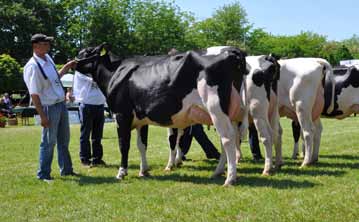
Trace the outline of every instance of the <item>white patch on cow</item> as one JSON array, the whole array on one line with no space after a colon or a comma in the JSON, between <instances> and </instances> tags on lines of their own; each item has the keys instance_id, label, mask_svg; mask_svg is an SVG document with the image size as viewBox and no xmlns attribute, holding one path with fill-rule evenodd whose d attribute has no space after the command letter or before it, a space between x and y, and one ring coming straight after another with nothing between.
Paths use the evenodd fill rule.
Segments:
<instances>
[{"instance_id":1,"label":"white patch on cow","mask_svg":"<svg viewBox=\"0 0 359 222\"><path fill-rule=\"evenodd\" d=\"M359 88L356 88L351 85L350 85L346 88L342 89L341 93L339 94L337 98L337 102L339 107L338 109L342 111L343 111L343 115L336 117L340 119L349 116L353 112L351 109L352 106L358 104L359 104Z\"/></svg>"},{"instance_id":2,"label":"white patch on cow","mask_svg":"<svg viewBox=\"0 0 359 222\"><path fill-rule=\"evenodd\" d=\"M229 185L234 183L236 179L236 149L235 145L236 133L231 121L228 116L222 110L220 106L220 100L218 96L218 86L209 86L204 78L197 83L197 85L199 94L208 110L214 125L216 127L217 131L221 138L221 142L225 151L227 159L228 170L227 171L227 177L225 185ZM214 177L220 175L224 172L223 166L218 165L214 173Z\"/></svg>"},{"instance_id":3,"label":"white patch on cow","mask_svg":"<svg viewBox=\"0 0 359 222\"><path fill-rule=\"evenodd\" d=\"M281 70L280 78L278 86L278 93L280 109L283 110L287 110L295 113L298 120L302 128L302 134L306 148L305 155L302 166L306 166L314 161L316 161L315 156L319 150L313 150L313 146L319 144L318 140L314 141L314 133L317 132L316 128L318 124L314 124L312 115L317 116L312 111L318 112L321 109L314 106L316 106L324 104L316 101L318 93L321 93L322 85L321 85L324 74L322 71L322 62L318 62L316 59L310 58L298 58L296 59L280 60Z\"/></svg>"},{"instance_id":4,"label":"white patch on cow","mask_svg":"<svg viewBox=\"0 0 359 222\"><path fill-rule=\"evenodd\" d=\"M229 47L230 46L213 46L215 47L211 47L207 48L207 53L205 54L206 56L211 55L216 55L220 54L222 50Z\"/></svg>"}]
</instances>

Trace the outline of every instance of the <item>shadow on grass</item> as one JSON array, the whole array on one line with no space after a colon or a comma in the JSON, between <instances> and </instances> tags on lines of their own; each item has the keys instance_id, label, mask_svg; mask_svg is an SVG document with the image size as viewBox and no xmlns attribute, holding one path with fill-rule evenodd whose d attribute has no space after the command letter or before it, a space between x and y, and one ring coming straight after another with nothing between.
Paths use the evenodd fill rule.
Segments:
<instances>
[{"instance_id":1,"label":"shadow on grass","mask_svg":"<svg viewBox=\"0 0 359 222\"><path fill-rule=\"evenodd\" d=\"M276 189L291 189L296 188L300 189L307 188L311 188L320 184L318 184L308 181L297 181L285 179L279 179L271 177L260 176L256 177L252 176L245 176L247 175L239 177L237 184L240 186L262 187L270 187Z\"/></svg>"},{"instance_id":2,"label":"shadow on grass","mask_svg":"<svg viewBox=\"0 0 359 222\"><path fill-rule=\"evenodd\" d=\"M359 156L353 155L348 155L345 154L341 155L320 155L319 158L337 159L350 160L358 160L359 162Z\"/></svg>"},{"instance_id":3,"label":"shadow on grass","mask_svg":"<svg viewBox=\"0 0 359 222\"><path fill-rule=\"evenodd\" d=\"M317 185L315 183L307 181L297 181L286 179L279 179L271 177L265 177L260 175L258 176L241 176L237 178L237 182L235 186L241 186L264 187L271 187L277 189L283 189L304 188L311 188ZM213 178L194 176L196 175L180 175L176 173L173 173L169 175L160 175L152 176L147 179L150 179L160 181L188 182L195 184L210 184L223 185L225 178L223 177Z\"/></svg>"},{"instance_id":4,"label":"shadow on grass","mask_svg":"<svg viewBox=\"0 0 359 222\"><path fill-rule=\"evenodd\" d=\"M326 168L328 167L331 168L342 168L355 169L359 169L359 162L357 163L353 163L343 162L339 163L337 162L333 163L327 162L321 162L319 158L319 162L315 163L315 165L314 166Z\"/></svg>"},{"instance_id":5,"label":"shadow on grass","mask_svg":"<svg viewBox=\"0 0 359 222\"><path fill-rule=\"evenodd\" d=\"M80 176L78 182L80 186L86 185L97 184L105 184L118 183L118 180L113 176L109 177L101 176Z\"/></svg>"}]
</instances>

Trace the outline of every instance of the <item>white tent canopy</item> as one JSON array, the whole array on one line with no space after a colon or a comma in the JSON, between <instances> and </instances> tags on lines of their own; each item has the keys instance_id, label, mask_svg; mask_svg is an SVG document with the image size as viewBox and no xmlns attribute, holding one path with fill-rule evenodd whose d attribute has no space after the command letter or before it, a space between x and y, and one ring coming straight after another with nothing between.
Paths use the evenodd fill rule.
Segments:
<instances>
[{"instance_id":1,"label":"white tent canopy","mask_svg":"<svg viewBox=\"0 0 359 222\"><path fill-rule=\"evenodd\" d=\"M72 87L73 85L73 83L74 75L70 73L66 73L68 74L64 74L61 78L61 81L64 87Z\"/></svg>"}]
</instances>

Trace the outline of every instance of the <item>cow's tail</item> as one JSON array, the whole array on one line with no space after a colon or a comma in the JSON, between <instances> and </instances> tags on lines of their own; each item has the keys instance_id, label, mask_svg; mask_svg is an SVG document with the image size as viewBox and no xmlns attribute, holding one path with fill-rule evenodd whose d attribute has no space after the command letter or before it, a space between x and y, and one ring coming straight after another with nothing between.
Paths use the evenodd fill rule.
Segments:
<instances>
[{"instance_id":1,"label":"cow's tail","mask_svg":"<svg viewBox=\"0 0 359 222\"><path fill-rule=\"evenodd\" d=\"M329 104L325 104L325 111L326 113L330 113L334 111L334 104L335 86L334 75L333 70L331 66L326 60L322 59L318 60L318 62L322 65L323 69L323 89L327 83L330 83L331 87L330 86L331 90L330 100Z\"/></svg>"}]
</instances>

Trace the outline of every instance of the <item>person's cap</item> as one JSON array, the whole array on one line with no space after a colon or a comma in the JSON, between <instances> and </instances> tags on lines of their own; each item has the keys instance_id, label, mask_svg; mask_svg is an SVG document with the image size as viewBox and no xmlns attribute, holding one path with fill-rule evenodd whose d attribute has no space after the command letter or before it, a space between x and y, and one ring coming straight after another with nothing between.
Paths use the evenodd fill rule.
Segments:
<instances>
[{"instance_id":1,"label":"person's cap","mask_svg":"<svg viewBox=\"0 0 359 222\"><path fill-rule=\"evenodd\" d=\"M46 42L48 42L53 41L54 37L50 36L47 36L43 34L39 33L35 34L31 37L31 43Z\"/></svg>"}]
</instances>

